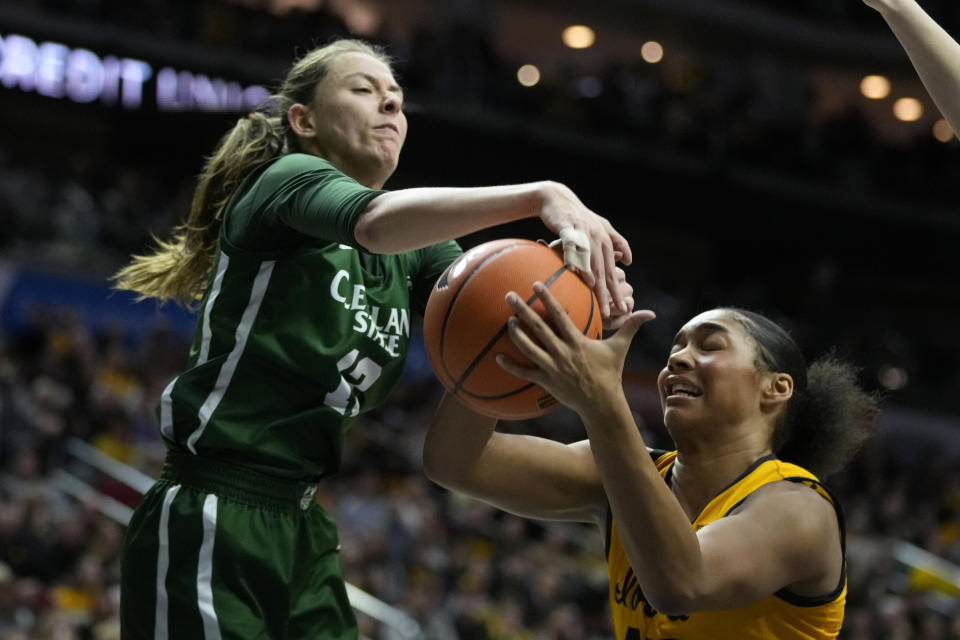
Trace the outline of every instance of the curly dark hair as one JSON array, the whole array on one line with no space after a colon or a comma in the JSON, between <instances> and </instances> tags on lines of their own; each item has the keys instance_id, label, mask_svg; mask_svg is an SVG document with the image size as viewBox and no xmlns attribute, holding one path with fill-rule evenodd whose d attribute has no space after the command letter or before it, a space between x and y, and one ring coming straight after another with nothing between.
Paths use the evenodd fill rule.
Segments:
<instances>
[{"instance_id":1,"label":"curly dark hair","mask_svg":"<svg viewBox=\"0 0 960 640\"><path fill-rule=\"evenodd\" d=\"M823 479L844 467L874 430L879 409L880 396L862 389L858 382L856 368L831 353L819 358L808 366L797 343L785 329L762 314L737 307L722 307L736 318L756 345L758 370L787 373L794 379L794 393L774 428L772 449L780 459L802 466Z\"/></svg>"}]
</instances>

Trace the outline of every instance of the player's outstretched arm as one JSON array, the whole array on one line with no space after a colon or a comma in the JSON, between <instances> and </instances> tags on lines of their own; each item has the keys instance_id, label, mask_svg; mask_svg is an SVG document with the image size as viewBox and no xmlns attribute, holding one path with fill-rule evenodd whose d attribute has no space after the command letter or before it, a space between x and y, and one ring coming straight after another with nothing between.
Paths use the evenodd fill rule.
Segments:
<instances>
[{"instance_id":1,"label":"player's outstretched arm","mask_svg":"<svg viewBox=\"0 0 960 640\"><path fill-rule=\"evenodd\" d=\"M480 415L463 406L454 396L447 394L441 402L427 435L424 445L424 471L429 478L441 486L470 495L511 513L536 519L593 522L602 526L606 517L606 499L588 442L584 441L568 444L532 436L495 432L496 419Z\"/></svg>"},{"instance_id":2,"label":"player's outstretched arm","mask_svg":"<svg viewBox=\"0 0 960 640\"><path fill-rule=\"evenodd\" d=\"M413 188L388 192L373 199L357 221L354 231L356 241L370 252L387 254L400 253L456 238L484 229L525 218L538 217L548 229L579 250L579 260L566 262L577 269L596 294L604 317L615 315L627 302L617 283L616 260L630 265L632 256L629 244L611 225L608 220L587 208L568 187L551 180L526 184L468 188ZM577 257L577 250L570 257Z\"/></svg>"},{"instance_id":3,"label":"player's outstretched arm","mask_svg":"<svg viewBox=\"0 0 960 640\"><path fill-rule=\"evenodd\" d=\"M960 132L960 44L929 16L915 0L864 0L865 4L877 10L883 17L903 47L932 99L955 132Z\"/></svg>"}]
</instances>

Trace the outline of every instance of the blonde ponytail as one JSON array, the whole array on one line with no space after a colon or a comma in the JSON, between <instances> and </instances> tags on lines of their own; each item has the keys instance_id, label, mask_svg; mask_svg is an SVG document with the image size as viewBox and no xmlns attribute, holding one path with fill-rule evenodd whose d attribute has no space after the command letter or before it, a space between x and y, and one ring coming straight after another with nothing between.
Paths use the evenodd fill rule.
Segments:
<instances>
[{"instance_id":1,"label":"blonde ponytail","mask_svg":"<svg viewBox=\"0 0 960 640\"><path fill-rule=\"evenodd\" d=\"M284 138L281 118L253 112L240 120L219 142L214 152L207 160L199 178L187 220L175 229L173 237L168 241L156 239L156 249L153 254L133 256L132 262L113 275L115 289L135 291L140 299L155 297L164 302L172 300L188 307L201 298L214 263L222 213L230 197L247 173L256 166L282 155L284 151Z\"/></svg>"},{"instance_id":2,"label":"blonde ponytail","mask_svg":"<svg viewBox=\"0 0 960 640\"><path fill-rule=\"evenodd\" d=\"M133 256L132 261L112 277L114 288L136 292L139 300L154 296L164 302L172 300L188 307L196 303L203 295L215 260L222 214L232 194L253 168L298 148L298 141L286 122L287 112L293 104L311 104L317 86L326 75L337 56L354 51L372 56L390 66L390 59L380 48L359 40L343 39L310 51L292 66L278 93L270 100L272 115L261 112L254 112L242 118L219 142L214 152L207 160L199 178L186 222L175 228L172 240L155 239L156 249L152 254Z\"/></svg>"}]
</instances>

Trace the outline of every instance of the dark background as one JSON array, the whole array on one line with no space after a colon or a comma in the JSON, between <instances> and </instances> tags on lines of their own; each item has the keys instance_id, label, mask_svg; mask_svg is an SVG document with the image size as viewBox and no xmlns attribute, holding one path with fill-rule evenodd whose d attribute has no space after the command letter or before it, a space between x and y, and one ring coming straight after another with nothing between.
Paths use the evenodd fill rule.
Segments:
<instances>
[{"instance_id":1,"label":"dark background","mask_svg":"<svg viewBox=\"0 0 960 640\"><path fill-rule=\"evenodd\" d=\"M956 594L918 589L895 544L906 541L957 564L960 560L960 363L957 187L960 183L959 143L934 140L930 127L940 117L882 18L859 1L781 3L766 0L545 2L404 0L265 2L195 1L9 0L0 7L0 39L13 34L148 61L155 72L163 66L273 87L297 53L343 35L359 35L387 46L406 92L410 130L399 168L386 187L490 185L549 179L565 183L629 239L635 257L627 271L639 306L654 309L659 318L641 331L630 354L627 382L640 427L651 442L667 446L649 384L679 326L698 311L726 303L763 311L792 330L810 360L832 350L858 365L863 386L883 394L885 409L877 436L845 473L830 480L849 514L851 577L846 638L960 638ZM108 638L115 619L118 534L102 516L48 491L55 470L72 467L65 443L76 436L152 474L163 457L152 413L157 394L183 364L190 316L146 302L132 315L130 299L107 290L107 276L182 219L204 157L240 114L159 110L148 95L141 109L71 103L0 84L0 480L0 561L13 570L11 581L0 580L0 598L27 619L0 615L0 639L39 637L68 609L76 637ZM427 484L420 476L417 439L440 391L420 356L392 403L350 432L344 473L323 499L357 542L343 551L346 578L410 612L438 638L574 637L607 637L604 591L581 568L559 568L558 560L597 548L569 542L583 534L527 523L470 505ZM583 438L579 423L562 410L543 420L506 427L568 440ZM464 247L503 236L546 237L541 223L531 220L463 237ZM575 22L596 29L597 43L584 52L564 48L558 31ZM872 102L859 94L858 83L865 74L884 74L894 86L889 98ZM900 122L890 113L893 100L908 94L924 103L919 122ZM960 28L958 4L943 0L923 4L951 33ZM649 38L664 43L664 60L656 65L640 60L639 45ZM516 69L527 62L541 67L541 83L528 89L516 83ZM56 604L67 586L95 603L79 612ZM129 505L137 498L94 474L90 482ZM527 601L539 588L554 595L552 612ZM535 576L561 576L565 587L553 592ZM92 578L80 569L92 555L101 574ZM67 522L84 532L67 545ZM377 638L382 629L365 620L365 634ZM36 282L44 286L7 288L9 282Z\"/></svg>"}]
</instances>

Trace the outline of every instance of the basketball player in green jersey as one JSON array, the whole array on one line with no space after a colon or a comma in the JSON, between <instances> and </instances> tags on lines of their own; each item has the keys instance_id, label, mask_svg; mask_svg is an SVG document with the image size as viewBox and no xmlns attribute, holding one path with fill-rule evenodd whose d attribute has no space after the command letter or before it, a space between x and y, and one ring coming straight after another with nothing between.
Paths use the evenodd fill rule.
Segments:
<instances>
[{"instance_id":1,"label":"basketball player in green jersey","mask_svg":"<svg viewBox=\"0 0 960 640\"><path fill-rule=\"evenodd\" d=\"M817 478L843 466L873 426L876 400L858 387L850 367L831 358L806 365L796 343L782 328L759 314L732 308L713 309L691 319L677 334L658 382L665 424L677 451L650 453L635 424L621 385L623 365L631 341L641 324L654 316L650 311L633 312L616 334L603 341L582 337L546 288L539 284L534 288L546 306L549 325L513 293L507 299L517 313L510 323L510 337L534 366L521 367L502 356L497 361L509 372L539 384L582 417L589 439L567 445L540 438L495 432L496 420L472 413L447 395L427 435L424 452L425 470L437 483L472 495L514 513L534 518L594 522L606 533L610 605L617 640L826 640L836 638L842 623L846 591L843 524L839 506Z\"/></svg>"},{"instance_id":2,"label":"basketball player in green jersey","mask_svg":"<svg viewBox=\"0 0 960 640\"><path fill-rule=\"evenodd\" d=\"M932 19L915 0L864 0L865 4L877 10L888 24L908 55L926 89L942 114L949 123L955 135L960 131L960 44Z\"/></svg>"},{"instance_id":3,"label":"basketball player in green jersey","mask_svg":"<svg viewBox=\"0 0 960 640\"><path fill-rule=\"evenodd\" d=\"M137 257L116 276L117 287L160 299L198 303L198 320L186 370L167 384L159 404L160 431L169 451L161 477L135 511L124 543L121 602L122 637L126 640L351 639L358 635L340 571L335 524L313 498L318 480L339 470L342 433L356 416L380 403L400 376L410 340L411 312L422 312L434 280L461 251L454 238L486 227L537 215L554 234L577 234L592 257L583 275L594 287L609 319L630 308L614 257L630 261L630 247L606 220L587 209L567 187L550 182L486 188L381 190L396 166L407 129L400 91L386 56L360 41L343 40L310 52L293 66L274 101L275 114L255 112L239 120L209 159L198 182L188 220L171 241L162 242L153 255Z\"/></svg>"}]
</instances>

